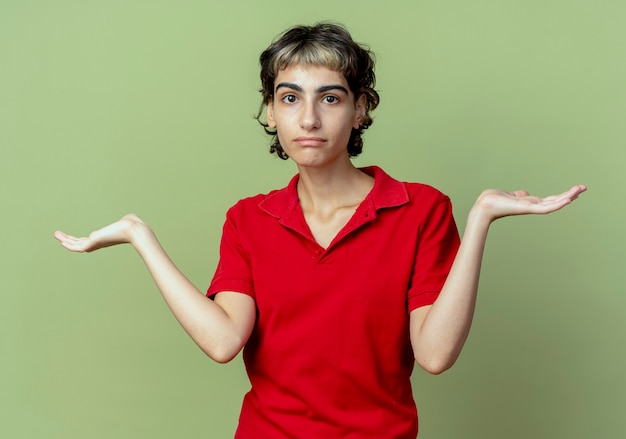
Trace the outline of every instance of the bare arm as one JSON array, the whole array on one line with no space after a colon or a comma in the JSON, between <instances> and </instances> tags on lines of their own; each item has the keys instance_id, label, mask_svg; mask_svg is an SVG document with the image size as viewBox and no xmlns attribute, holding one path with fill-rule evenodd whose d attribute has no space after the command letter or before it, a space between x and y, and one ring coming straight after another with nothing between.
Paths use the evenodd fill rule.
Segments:
<instances>
[{"instance_id":1,"label":"bare arm","mask_svg":"<svg viewBox=\"0 0 626 439\"><path fill-rule=\"evenodd\" d=\"M236 356L248 340L255 322L256 311L254 299L246 295L233 292L218 293L214 301L210 300L191 283L177 268L161 246L152 230L137 215L127 215L118 221L92 233L88 237L80 238L74 237L61 232L55 232L55 238L68 250L78 252L89 252L117 244L130 243L141 256L167 304L181 325L199 347L212 359L221 363L229 361Z\"/></svg>"},{"instance_id":2,"label":"bare arm","mask_svg":"<svg viewBox=\"0 0 626 439\"><path fill-rule=\"evenodd\" d=\"M482 258L489 227L493 221L506 216L528 214L546 214L560 209L570 203L586 190L586 186L575 186L561 194L543 198L530 196L524 191L509 192L490 190L483 192L470 211L463 239L455 260L442 291L433 305L419 308L410 313L410 334L416 361L428 372L438 374L450 368L457 359L468 336L474 313Z\"/></svg>"}]
</instances>

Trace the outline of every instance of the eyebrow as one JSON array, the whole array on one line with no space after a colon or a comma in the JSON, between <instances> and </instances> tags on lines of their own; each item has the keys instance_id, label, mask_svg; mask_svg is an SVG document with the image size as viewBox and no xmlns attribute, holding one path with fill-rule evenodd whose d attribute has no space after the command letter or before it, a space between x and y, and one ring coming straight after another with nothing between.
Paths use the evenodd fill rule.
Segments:
<instances>
[{"instance_id":1,"label":"eyebrow","mask_svg":"<svg viewBox=\"0 0 626 439\"><path fill-rule=\"evenodd\" d=\"M333 90L337 90L341 91L347 95L349 94L346 88L339 84L331 84L325 85L320 87L315 90L316 94L318 94ZM276 87L276 92L281 88L288 88L303 94L304 91L302 87L296 84L287 82L280 82Z\"/></svg>"}]
</instances>

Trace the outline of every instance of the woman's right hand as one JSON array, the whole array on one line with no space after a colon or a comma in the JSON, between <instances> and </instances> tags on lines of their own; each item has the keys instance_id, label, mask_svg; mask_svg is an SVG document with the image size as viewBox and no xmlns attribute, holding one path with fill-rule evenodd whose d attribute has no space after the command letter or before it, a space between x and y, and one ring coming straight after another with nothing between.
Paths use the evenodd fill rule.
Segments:
<instances>
[{"instance_id":1,"label":"woman's right hand","mask_svg":"<svg viewBox=\"0 0 626 439\"><path fill-rule=\"evenodd\" d=\"M149 230L147 225L135 214L124 215L120 220L93 232L87 237L76 237L60 231L55 231L54 236L61 244L65 248L74 252L91 252L103 248L119 244L128 243L132 244L134 238L138 232Z\"/></svg>"},{"instance_id":2,"label":"woman's right hand","mask_svg":"<svg viewBox=\"0 0 626 439\"><path fill-rule=\"evenodd\" d=\"M118 221L93 232L87 237L75 237L58 231L53 234L65 249L75 252L91 252L102 248L130 242L142 258L171 310L184 329L205 353L216 361L221 363L229 361L239 353L249 338L254 326L256 317L256 305L254 299L247 295L231 291L225 291L218 294L214 300L209 299L190 282L174 264L161 246L152 230L137 215L131 214L123 217Z\"/></svg>"}]
</instances>

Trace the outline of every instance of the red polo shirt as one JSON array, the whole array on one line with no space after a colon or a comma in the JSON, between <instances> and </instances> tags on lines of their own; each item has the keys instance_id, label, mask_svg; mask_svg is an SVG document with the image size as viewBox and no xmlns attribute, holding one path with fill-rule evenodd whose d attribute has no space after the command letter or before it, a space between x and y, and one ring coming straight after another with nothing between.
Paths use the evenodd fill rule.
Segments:
<instances>
[{"instance_id":1,"label":"red polo shirt","mask_svg":"<svg viewBox=\"0 0 626 439\"><path fill-rule=\"evenodd\" d=\"M423 184L398 182L376 167L362 169L375 178L374 187L326 250L316 243L306 223L298 201L296 175L286 188L242 200L228 211L220 249L220 261L207 295L211 296L221 291L237 291L254 297L258 310L256 325L244 351L244 361L252 386L244 399L236 438L256 439L303 438L415 438L417 434L417 415L410 382L414 361L409 335L409 311L433 303L444 283L458 248L459 240L449 199L434 188Z\"/></svg>"}]
</instances>

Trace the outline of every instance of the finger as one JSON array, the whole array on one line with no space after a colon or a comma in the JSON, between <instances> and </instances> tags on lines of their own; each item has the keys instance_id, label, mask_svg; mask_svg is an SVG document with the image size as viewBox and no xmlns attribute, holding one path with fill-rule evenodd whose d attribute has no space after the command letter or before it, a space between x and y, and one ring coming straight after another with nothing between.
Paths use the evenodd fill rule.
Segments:
<instances>
[{"instance_id":1,"label":"finger","mask_svg":"<svg viewBox=\"0 0 626 439\"><path fill-rule=\"evenodd\" d=\"M557 201L563 199L567 199L571 201L577 199L580 194L587 190L586 186L582 185L577 185L562 193L545 197L544 200L549 202L553 201Z\"/></svg>"},{"instance_id":2,"label":"finger","mask_svg":"<svg viewBox=\"0 0 626 439\"><path fill-rule=\"evenodd\" d=\"M60 231L56 231L54 234L54 236L57 240L61 241L74 240L80 239L79 238L65 233Z\"/></svg>"},{"instance_id":3,"label":"finger","mask_svg":"<svg viewBox=\"0 0 626 439\"><path fill-rule=\"evenodd\" d=\"M81 238L79 239L62 242L63 247L69 250L77 252L84 252L88 251L89 246L89 242L87 238Z\"/></svg>"},{"instance_id":4,"label":"finger","mask_svg":"<svg viewBox=\"0 0 626 439\"><path fill-rule=\"evenodd\" d=\"M574 200L578 198L578 196L587 190L587 187L584 185L576 185L578 186L574 186L571 190L573 191L572 200Z\"/></svg>"},{"instance_id":5,"label":"finger","mask_svg":"<svg viewBox=\"0 0 626 439\"><path fill-rule=\"evenodd\" d=\"M71 251L78 252L86 252L89 244L88 238L83 237L81 238L72 236L59 231L54 232L54 236L60 243L63 247Z\"/></svg>"},{"instance_id":6,"label":"finger","mask_svg":"<svg viewBox=\"0 0 626 439\"><path fill-rule=\"evenodd\" d=\"M62 232L55 232L54 236L56 239L62 243L76 243L81 241L85 239L86 238L77 237L70 235L68 235Z\"/></svg>"},{"instance_id":7,"label":"finger","mask_svg":"<svg viewBox=\"0 0 626 439\"><path fill-rule=\"evenodd\" d=\"M550 213L561 209L574 201L575 198L572 198L572 196L569 192L554 197L550 199L545 199L541 202L534 205L533 208L534 212L542 214Z\"/></svg>"}]
</instances>

